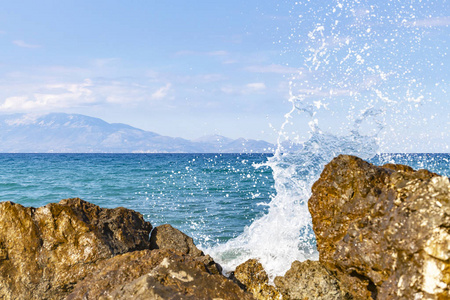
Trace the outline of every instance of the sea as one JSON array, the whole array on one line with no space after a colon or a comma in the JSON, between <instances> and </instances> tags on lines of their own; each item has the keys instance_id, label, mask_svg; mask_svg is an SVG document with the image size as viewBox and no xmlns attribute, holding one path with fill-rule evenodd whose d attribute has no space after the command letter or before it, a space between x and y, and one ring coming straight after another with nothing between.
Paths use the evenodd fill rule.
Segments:
<instances>
[{"instance_id":1,"label":"sea","mask_svg":"<svg viewBox=\"0 0 450 300\"><path fill-rule=\"evenodd\" d=\"M27 206L38 207L67 198L78 197L103 207L112 208L121 206L138 211L154 226L168 223L189 235L204 252L210 254L229 271L250 257L262 259L272 275L279 275L286 271L294 259L317 259L314 236L311 229L310 218L306 205L312 183L319 176L325 162L317 168L305 167L315 174L303 174L304 169L292 169L296 164L294 159L281 154L0 154L0 201L10 201ZM439 153L423 153L419 154L378 154L367 160L379 165L389 162L407 164L416 169L424 168L445 176L450 176L450 154ZM297 157L297 162L303 166L305 162ZM306 180L299 179L298 175L305 176Z\"/></svg>"},{"instance_id":2,"label":"sea","mask_svg":"<svg viewBox=\"0 0 450 300\"><path fill-rule=\"evenodd\" d=\"M416 169L426 169L445 176L450 174L450 155L446 153L381 153L387 151L419 152L421 148L448 152L448 82L445 78L445 44L448 26L439 26L446 17L435 18L445 5L437 1L419 1L405 5L404 1L394 0L385 5L377 5L366 1L334 0L324 3L313 1L284 1L287 6L281 4L276 12L289 17L273 17L273 21L280 21L279 36L273 42L281 48L280 65L268 65L267 70L285 75L285 82L278 87L286 92L291 108L285 115L281 126L270 126L278 133L277 150L272 154L0 154L0 200L37 207L66 198L78 197L101 206L110 208L121 206L138 211L154 226L168 223L189 235L204 252L211 255L228 272L249 258L258 258L271 278L286 272L294 260L317 259L314 234L307 205L313 183L318 179L325 164L341 153L355 155L379 165L386 163L406 164ZM285 99L273 99L281 104Z\"/></svg>"}]
</instances>

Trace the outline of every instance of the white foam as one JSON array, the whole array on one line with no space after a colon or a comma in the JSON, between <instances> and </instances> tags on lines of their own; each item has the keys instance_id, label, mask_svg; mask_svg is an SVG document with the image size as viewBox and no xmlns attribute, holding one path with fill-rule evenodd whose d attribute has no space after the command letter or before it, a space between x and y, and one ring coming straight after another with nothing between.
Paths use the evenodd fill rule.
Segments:
<instances>
[{"instance_id":1,"label":"white foam","mask_svg":"<svg viewBox=\"0 0 450 300\"><path fill-rule=\"evenodd\" d=\"M410 126L418 121L408 114L417 110L415 105L423 103L423 87L419 80L422 75L419 68L406 69L401 62L412 59L410 51L404 51L405 44L412 49L418 47L423 33L414 28L405 27L399 32L395 24L384 20L405 18L412 22L415 17L398 1L388 10L374 6L367 8L358 2L341 0L332 2L327 6L319 7L312 1L295 1L291 10L294 27L292 31L293 43L286 45L286 53L293 51L298 54L300 67L289 83L291 109L285 116L285 121L279 130L278 147L274 156L265 165L272 167L276 194L270 201L267 214L256 220L238 237L220 245L205 250L228 270L232 270L239 264L250 258L258 258L268 272L271 279L278 275L283 275L293 261L317 258L310 216L307 206L312 184L317 180L325 164L339 154L352 154L368 160L378 152L381 137L390 146L400 144L404 149L407 138L398 139L395 133L406 124L409 132ZM392 31L396 33L387 53L383 42L393 38ZM297 123L294 119L299 116L303 119ZM369 28L366 24L379 24ZM426 70L430 64L424 64Z\"/></svg>"}]
</instances>

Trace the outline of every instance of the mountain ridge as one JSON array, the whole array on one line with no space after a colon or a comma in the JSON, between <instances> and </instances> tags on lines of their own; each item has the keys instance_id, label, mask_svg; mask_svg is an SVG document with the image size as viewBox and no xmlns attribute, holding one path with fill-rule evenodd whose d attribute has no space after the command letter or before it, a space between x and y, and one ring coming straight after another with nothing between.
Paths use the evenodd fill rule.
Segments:
<instances>
[{"instance_id":1,"label":"mountain ridge","mask_svg":"<svg viewBox=\"0 0 450 300\"><path fill-rule=\"evenodd\" d=\"M193 140L189 140L178 137L164 136L154 132L141 129L122 123L109 123L101 119L80 114L50 113L46 114L18 114L0 115L0 153L273 153L274 145L264 141L240 138L235 140L217 135L206 136Z\"/></svg>"}]
</instances>

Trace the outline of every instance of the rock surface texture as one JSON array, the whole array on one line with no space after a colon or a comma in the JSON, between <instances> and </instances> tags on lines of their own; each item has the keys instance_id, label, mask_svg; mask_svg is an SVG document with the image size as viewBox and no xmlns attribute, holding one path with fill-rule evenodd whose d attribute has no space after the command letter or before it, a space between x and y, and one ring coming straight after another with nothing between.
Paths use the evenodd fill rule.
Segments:
<instances>
[{"instance_id":1,"label":"rock surface texture","mask_svg":"<svg viewBox=\"0 0 450 300\"><path fill-rule=\"evenodd\" d=\"M253 299L252 295L247 293L231 280L222 275L220 267L209 256L205 256L193 243L192 239L171 226L163 225L154 230L152 247L149 238L152 227L139 213L123 208L105 209L77 198L64 200L38 208L29 208L10 202L0 203L0 299Z\"/></svg>"},{"instance_id":2,"label":"rock surface texture","mask_svg":"<svg viewBox=\"0 0 450 300\"><path fill-rule=\"evenodd\" d=\"M283 277L277 276L274 281L276 288L282 295L284 300L294 299L335 300L339 300L350 299L350 297L341 291L336 278L317 261L310 261L308 260L303 262L295 261L292 264L290 268Z\"/></svg>"},{"instance_id":3,"label":"rock surface texture","mask_svg":"<svg viewBox=\"0 0 450 300\"><path fill-rule=\"evenodd\" d=\"M203 262L208 269L208 271L214 274L222 274L222 268L219 264L215 263L213 259L208 255L205 256L203 252L196 247L193 241L193 239L177 229L168 224L164 224L154 228L151 233L150 240L150 249L167 249L179 251L183 254L192 256L196 257L197 261Z\"/></svg>"},{"instance_id":4,"label":"rock surface texture","mask_svg":"<svg viewBox=\"0 0 450 300\"><path fill-rule=\"evenodd\" d=\"M250 259L237 267L233 275L234 279L244 286L248 292L252 293L255 298L259 300L282 299L281 295L276 289L273 285L269 285L269 278L262 265L255 259Z\"/></svg>"},{"instance_id":5,"label":"rock surface texture","mask_svg":"<svg viewBox=\"0 0 450 300\"><path fill-rule=\"evenodd\" d=\"M170 249L179 251L183 253L192 255L197 256L203 255L203 252L196 247L193 241L193 239L177 229L168 224L164 224L154 228L151 234L150 241L151 249Z\"/></svg>"},{"instance_id":6,"label":"rock surface texture","mask_svg":"<svg viewBox=\"0 0 450 300\"><path fill-rule=\"evenodd\" d=\"M199 257L189 256L178 251L164 250L151 250L138 251L116 256L103 262L92 275L87 277L77 285L73 293L68 296L66 300L77 299L187 299L234 299L239 300L254 299L251 295L245 292L235 283L222 275L211 272Z\"/></svg>"},{"instance_id":7,"label":"rock surface texture","mask_svg":"<svg viewBox=\"0 0 450 300\"><path fill-rule=\"evenodd\" d=\"M423 170L415 171L408 166L388 164L380 168L353 156L340 155L326 166L319 179L313 186L309 205L317 240L320 262L338 278L343 289L357 299L450 299L450 186L448 178Z\"/></svg>"},{"instance_id":8,"label":"rock surface texture","mask_svg":"<svg viewBox=\"0 0 450 300\"><path fill-rule=\"evenodd\" d=\"M149 247L148 236L152 227L150 223L144 221L142 215L124 208L104 209L79 199L66 199L57 204L53 203L36 209L9 202L0 203L0 299L59 299L73 289L75 283L91 272L99 261L110 258L115 255Z\"/></svg>"}]
</instances>

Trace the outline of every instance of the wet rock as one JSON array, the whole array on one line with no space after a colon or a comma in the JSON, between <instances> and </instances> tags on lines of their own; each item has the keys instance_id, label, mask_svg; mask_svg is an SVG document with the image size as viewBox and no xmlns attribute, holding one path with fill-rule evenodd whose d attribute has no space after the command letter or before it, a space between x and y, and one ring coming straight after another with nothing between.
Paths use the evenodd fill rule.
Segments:
<instances>
[{"instance_id":1,"label":"wet rock","mask_svg":"<svg viewBox=\"0 0 450 300\"><path fill-rule=\"evenodd\" d=\"M124 208L110 209L105 209L79 199L67 199L38 208L26 207L10 202L0 203L0 299L61 299L71 291L76 283L93 271L98 263L115 255L136 250L144 249L149 247L149 234L152 227L150 223L145 222L141 214Z\"/></svg>"},{"instance_id":2,"label":"wet rock","mask_svg":"<svg viewBox=\"0 0 450 300\"><path fill-rule=\"evenodd\" d=\"M209 273L203 262L196 257L167 249L143 250L116 256L101 263L96 272L87 277L77 285L72 294L67 297L68 300L73 299L254 299L251 295L245 292L236 284L222 275Z\"/></svg>"},{"instance_id":3,"label":"wet rock","mask_svg":"<svg viewBox=\"0 0 450 300\"><path fill-rule=\"evenodd\" d=\"M389 164L380 168L353 156L340 155L326 166L319 179L313 186L309 206L316 236L320 262L338 278L343 289L353 295L355 299L450 299L450 184L448 178L423 170L415 171L406 166Z\"/></svg>"},{"instance_id":4,"label":"wet rock","mask_svg":"<svg viewBox=\"0 0 450 300\"><path fill-rule=\"evenodd\" d=\"M292 264L290 268L283 277L277 276L274 281L276 288L282 295L284 300L295 300L293 299L304 300L310 299L313 300L336 300L351 299L350 295L345 295L345 293L341 292L337 279L317 261L310 261L308 260L303 262L295 261Z\"/></svg>"},{"instance_id":5,"label":"wet rock","mask_svg":"<svg viewBox=\"0 0 450 300\"><path fill-rule=\"evenodd\" d=\"M269 285L269 280L268 276L263 267L256 259L251 259L238 266L233 274L233 278L243 285L248 292L252 293L255 298L259 300L281 299L281 294L276 290L274 286Z\"/></svg>"}]
</instances>

